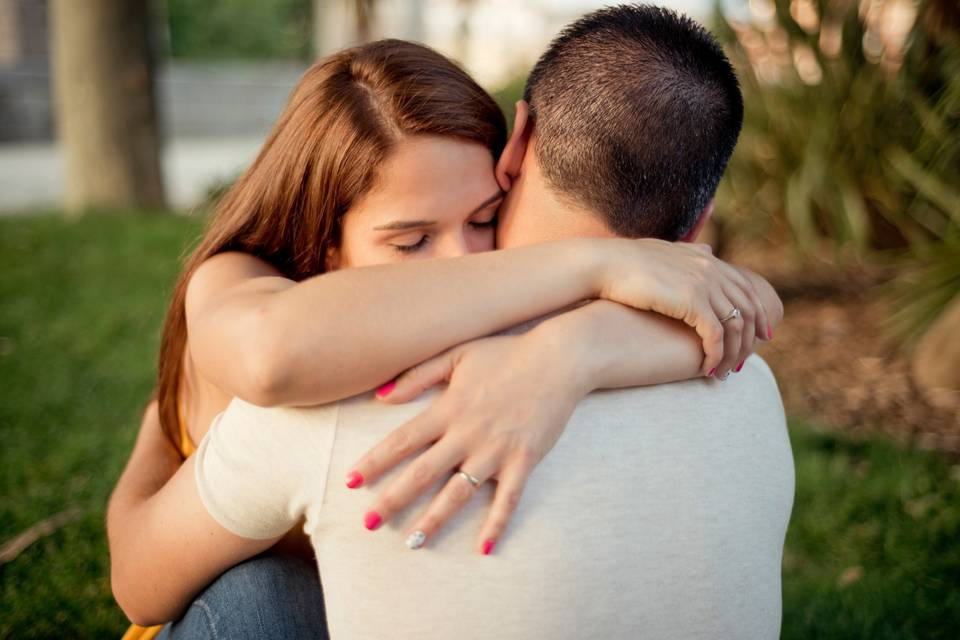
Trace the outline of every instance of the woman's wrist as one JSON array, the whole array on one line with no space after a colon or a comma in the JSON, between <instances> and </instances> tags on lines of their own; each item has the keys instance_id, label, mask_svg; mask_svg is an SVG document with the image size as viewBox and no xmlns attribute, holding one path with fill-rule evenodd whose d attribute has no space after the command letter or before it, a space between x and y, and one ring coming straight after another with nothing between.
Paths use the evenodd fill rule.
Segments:
<instances>
[{"instance_id":1,"label":"woman's wrist","mask_svg":"<svg viewBox=\"0 0 960 640\"><path fill-rule=\"evenodd\" d=\"M575 238L562 241L563 251L560 257L562 265L575 265L574 271L581 284L581 300L595 299L600 297L608 277L609 266L612 261L609 256L610 240L595 238Z\"/></svg>"},{"instance_id":2,"label":"woman's wrist","mask_svg":"<svg viewBox=\"0 0 960 640\"><path fill-rule=\"evenodd\" d=\"M658 258L655 254L664 250L656 245L671 244L660 240L647 238L632 239L618 238L585 238L583 251L588 256L584 258L590 279L591 298L618 303L637 308L646 309L655 290L645 276L655 272L654 266ZM624 297L622 291L618 291L626 281L643 284L642 295L638 298L634 290L632 295ZM637 307L638 302L647 303L641 307Z\"/></svg>"},{"instance_id":3,"label":"woman's wrist","mask_svg":"<svg viewBox=\"0 0 960 640\"><path fill-rule=\"evenodd\" d=\"M524 357L538 364L545 378L545 384L552 384L563 390L564 396L577 402L600 386L602 363L597 360L597 351L591 347L590 333L581 321L583 315L576 311L569 311L548 319L521 336L521 348L525 350Z\"/></svg>"}]
</instances>

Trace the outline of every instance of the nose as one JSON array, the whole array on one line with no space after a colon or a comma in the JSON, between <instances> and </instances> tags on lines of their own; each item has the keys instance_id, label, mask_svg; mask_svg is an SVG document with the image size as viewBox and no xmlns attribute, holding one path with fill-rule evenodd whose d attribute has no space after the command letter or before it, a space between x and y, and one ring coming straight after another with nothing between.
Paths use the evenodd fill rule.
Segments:
<instances>
[{"instance_id":1,"label":"nose","mask_svg":"<svg viewBox=\"0 0 960 640\"><path fill-rule=\"evenodd\" d=\"M467 238L463 231L447 234L440 242L436 243L436 250L435 257L440 258L450 258L463 256L471 253Z\"/></svg>"}]
</instances>

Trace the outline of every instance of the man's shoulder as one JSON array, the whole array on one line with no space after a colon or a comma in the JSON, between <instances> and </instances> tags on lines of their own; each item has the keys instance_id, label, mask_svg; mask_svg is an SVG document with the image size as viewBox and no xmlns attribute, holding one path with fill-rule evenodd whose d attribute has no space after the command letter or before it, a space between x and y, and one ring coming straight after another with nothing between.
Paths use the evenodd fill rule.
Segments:
<instances>
[{"instance_id":1,"label":"man's shoulder","mask_svg":"<svg viewBox=\"0 0 960 640\"><path fill-rule=\"evenodd\" d=\"M776 379L772 370L763 358L757 354L753 354L745 361L744 368L738 373L742 373L747 370L748 366L752 369L756 370L757 374L766 378L768 382L776 386Z\"/></svg>"}]
</instances>

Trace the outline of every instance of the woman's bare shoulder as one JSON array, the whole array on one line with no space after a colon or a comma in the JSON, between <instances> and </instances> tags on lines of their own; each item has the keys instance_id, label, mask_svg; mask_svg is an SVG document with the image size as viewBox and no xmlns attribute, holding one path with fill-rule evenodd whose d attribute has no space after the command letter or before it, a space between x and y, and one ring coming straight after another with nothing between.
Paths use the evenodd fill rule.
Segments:
<instances>
[{"instance_id":1,"label":"woman's bare shoulder","mask_svg":"<svg viewBox=\"0 0 960 640\"><path fill-rule=\"evenodd\" d=\"M229 251L216 254L207 259L197 267L190 279L190 286L202 286L210 284L225 283L259 277L277 277L282 275L273 265L263 259L250 254L237 251Z\"/></svg>"},{"instance_id":2,"label":"woman's bare shoulder","mask_svg":"<svg viewBox=\"0 0 960 640\"><path fill-rule=\"evenodd\" d=\"M276 279L286 280L276 268L261 258L242 252L231 251L217 254L209 258L199 265L190 277L186 292L186 304L188 311L204 304L211 299L228 292L236 287L246 284L253 280L268 279L272 281Z\"/></svg>"}]
</instances>

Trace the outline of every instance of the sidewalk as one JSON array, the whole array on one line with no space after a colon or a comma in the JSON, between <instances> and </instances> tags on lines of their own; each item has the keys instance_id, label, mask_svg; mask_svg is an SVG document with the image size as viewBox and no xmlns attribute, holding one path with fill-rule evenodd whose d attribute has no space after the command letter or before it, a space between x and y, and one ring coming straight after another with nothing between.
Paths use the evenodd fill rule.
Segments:
<instances>
[{"instance_id":1,"label":"sidewalk","mask_svg":"<svg viewBox=\"0 0 960 640\"><path fill-rule=\"evenodd\" d=\"M164 176L168 201L175 209L188 209L201 200L211 186L220 181L232 179L253 160L263 141L263 136L222 138L187 138L167 140L163 152ZM11 215L36 209L58 207L62 201L64 163L58 145L52 143L0 145L0 215Z\"/></svg>"}]
</instances>

